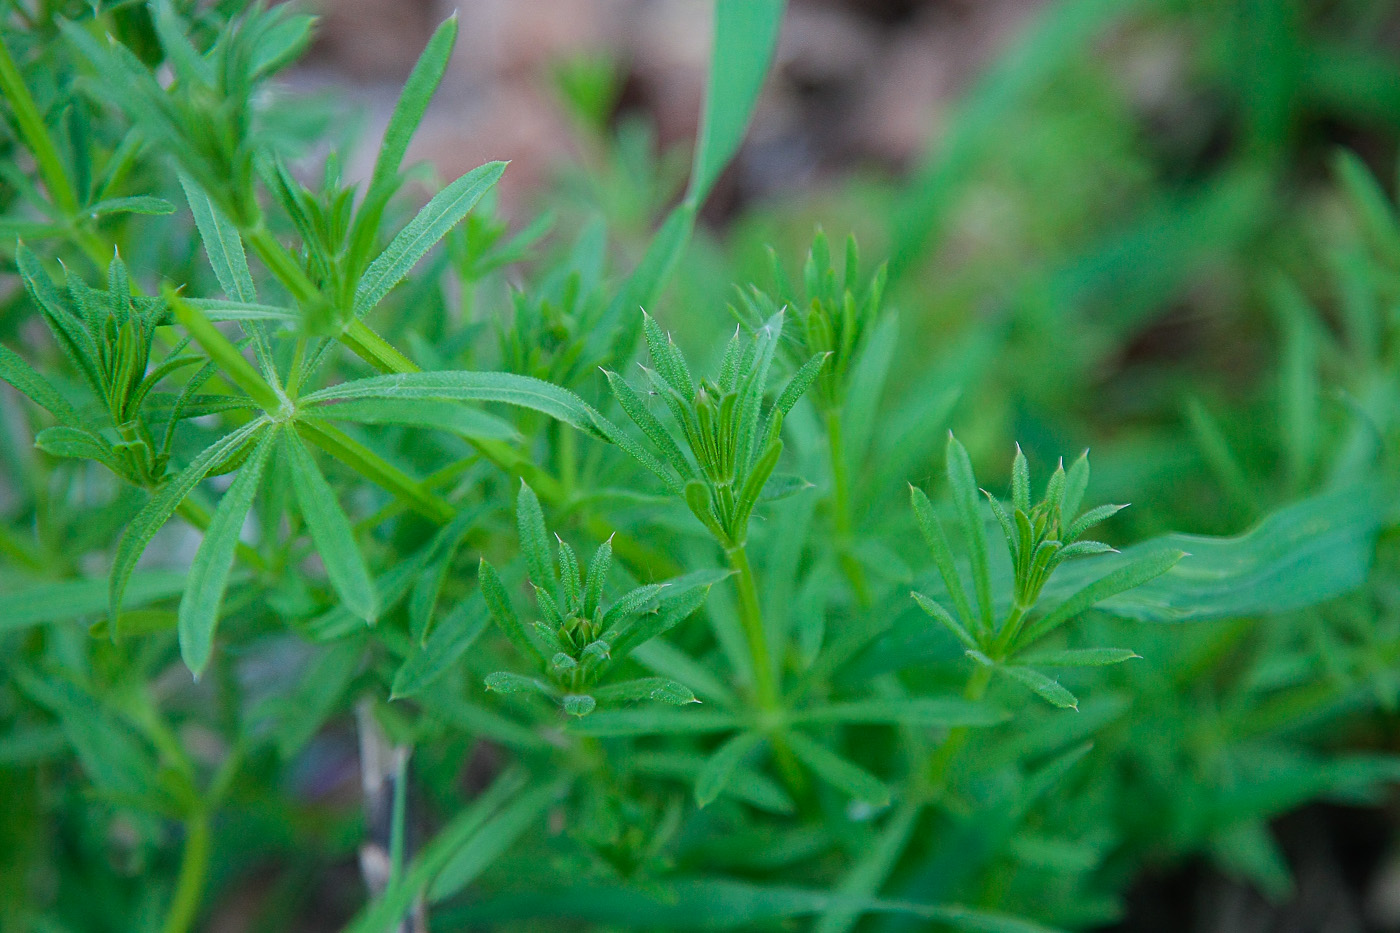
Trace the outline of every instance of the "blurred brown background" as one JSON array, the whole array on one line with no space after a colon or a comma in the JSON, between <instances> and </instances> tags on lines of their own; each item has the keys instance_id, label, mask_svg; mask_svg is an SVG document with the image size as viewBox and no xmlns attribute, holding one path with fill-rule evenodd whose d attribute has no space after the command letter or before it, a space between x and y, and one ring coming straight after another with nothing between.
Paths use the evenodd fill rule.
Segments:
<instances>
[{"instance_id":1,"label":"blurred brown background","mask_svg":"<svg viewBox=\"0 0 1400 933\"><path fill-rule=\"evenodd\" d=\"M300 81L311 87L332 85L365 105L372 121L352 172L364 172L401 84L434 27L456 9L462 25L453 63L409 155L435 164L444 177L453 177L489 159L513 159L504 190L508 200L537 185L550 168L569 155L573 137L550 81L551 69L573 57L602 54L618 63L624 78L618 113L642 113L655 125L662 147L692 139L699 118L710 39L711 0L468 0L460 7L438 0L319 0L306 4L323 16L317 45L300 72ZM716 197L720 202L814 184L830 171L868 164L899 168L913 159L940 124L949 103L1043 5L1039 0L792 0L784 25L774 78L767 88L743 154Z\"/></svg>"}]
</instances>

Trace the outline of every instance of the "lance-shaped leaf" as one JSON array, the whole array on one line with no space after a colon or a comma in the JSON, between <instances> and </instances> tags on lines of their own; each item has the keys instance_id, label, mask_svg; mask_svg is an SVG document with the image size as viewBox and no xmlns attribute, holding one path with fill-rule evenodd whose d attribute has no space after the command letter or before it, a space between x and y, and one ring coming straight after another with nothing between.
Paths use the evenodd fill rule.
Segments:
<instances>
[{"instance_id":1,"label":"lance-shaped leaf","mask_svg":"<svg viewBox=\"0 0 1400 933\"><path fill-rule=\"evenodd\" d=\"M1096 667L1113 665L1142 657L1132 650L1123 648L1087 648L1040 652L1017 657L1017 662L1032 665L1050 667Z\"/></svg>"},{"instance_id":2,"label":"lance-shaped leaf","mask_svg":"<svg viewBox=\"0 0 1400 933\"><path fill-rule=\"evenodd\" d=\"M530 487L522 481L517 497L517 523L521 549L525 558L531 584L551 595L555 589L555 577L550 552L548 532L538 497Z\"/></svg>"},{"instance_id":3,"label":"lance-shaped leaf","mask_svg":"<svg viewBox=\"0 0 1400 933\"><path fill-rule=\"evenodd\" d=\"M1015 665L997 665L995 669L1027 687L1051 704L1062 709L1078 709L1078 700L1074 695L1055 680L1032 668Z\"/></svg>"},{"instance_id":4,"label":"lance-shaped leaf","mask_svg":"<svg viewBox=\"0 0 1400 933\"><path fill-rule=\"evenodd\" d=\"M522 654L543 662L544 655L529 636L512 606L506 590L493 566L483 558L480 562L478 578L485 601L492 618Z\"/></svg>"},{"instance_id":5,"label":"lance-shaped leaf","mask_svg":"<svg viewBox=\"0 0 1400 933\"><path fill-rule=\"evenodd\" d=\"M445 188L426 205L419 212L367 268L356 290L354 301L354 315L360 318L378 304L408 273L437 242L470 211L484 194L498 181L505 169L507 163L498 161L486 164L462 176Z\"/></svg>"},{"instance_id":6,"label":"lance-shaped leaf","mask_svg":"<svg viewBox=\"0 0 1400 933\"><path fill-rule=\"evenodd\" d=\"M670 679L659 677L647 677L592 689L592 695L601 702L616 703L649 700L680 706L700 702L693 692L686 686Z\"/></svg>"},{"instance_id":7,"label":"lance-shaped leaf","mask_svg":"<svg viewBox=\"0 0 1400 933\"><path fill-rule=\"evenodd\" d=\"M703 808L716 799L723 793L733 779L743 761L764 741L761 734L753 732L742 732L728 739L707 759L696 775L694 793L697 806Z\"/></svg>"},{"instance_id":8,"label":"lance-shaped leaf","mask_svg":"<svg viewBox=\"0 0 1400 933\"><path fill-rule=\"evenodd\" d=\"M186 469L165 484L128 525L117 546L109 583L109 621L114 623L122 606L123 595L134 568L149 541L171 516L183 501L212 469L243 449L268 423L265 419L257 419L215 442L198 455Z\"/></svg>"},{"instance_id":9,"label":"lance-shaped leaf","mask_svg":"<svg viewBox=\"0 0 1400 933\"><path fill-rule=\"evenodd\" d=\"M235 479L219 502L192 563L179 609L178 630L182 658L196 678L202 674L211 657L214 636L240 533L262 479L263 470L278 432L270 429L260 438Z\"/></svg>"},{"instance_id":10,"label":"lance-shaped leaf","mask_svg":"<svg viewBox=\"0 0 1400 933\"><path fill-rule=\"evenodd\" d=\"M959 618L966 623L976 625L979 619L973 612L946 537L927 496L923 491L911 485L910 489L911 503L920 529L932 553L937 568L948 590Z\"/></svg>"},{"instance_id":11,"label":"lance-shaped leaf","mask_svg":"<svg viewBox=\"0 0 1400 933\"><path fill-rule=\"evenodd\" d=\"M947 474L953 499L968 548L974 584L984 631L993 627L992 615L993 611L987 545L978 500L977 488L969 456L963 445L950 433L947 448Z\"/></svg>"},{"instance_id":12,"label":"lance-shaped leaf","mask_svg":"<svg viewBox=\"0 0 1400 933\"><path fill-rule=\"evenodd\" d=\"M870 773L801 733L794 731L786 733L786 741L793 754L817 776L830 785L857 800L876 806L883 806L889 803L890 793L886 785Z\"/></svg>"},{"instance_id":13,"label":"lance-shaped leaf","mask_svg":"<svg viewBox=\"0 0 1400 933\"><path fill-rule=\"evenodd\" d=\"M1022 641L1025 645L1034 642L1100 602L1150 581L1172 569L1187 554L1178 550L1164 550L1142 555L1128 564L1085 586L1028 627Z\"/></svg>"},{"instance_id":14,"label":"lance-shaped leaf","mask_svg":"<svg viewBox=\"0 0 1400 933\"><path fill-rule=\"evenodd\" d=\"M64 426L76 427L81 421L76 411L53 387L50 383L17 354L5 347L0 346L0 378L55 416Z\"/></svg>"},{"instance_id":15,"label":"lance-shaped leaf","mask_svg":"<svg viewBox=\"0 0 1400 933\"><path fill-rule=\"evenodd\" d=\"M294 431L281 431L282 446L290 471L290 479L299 507L328 577L340 599L349 610L372 624L377 619L378 609L374 585L356 540L354 531L333 490L316 465L311 455Z\"/></svg>"}]
</instances>

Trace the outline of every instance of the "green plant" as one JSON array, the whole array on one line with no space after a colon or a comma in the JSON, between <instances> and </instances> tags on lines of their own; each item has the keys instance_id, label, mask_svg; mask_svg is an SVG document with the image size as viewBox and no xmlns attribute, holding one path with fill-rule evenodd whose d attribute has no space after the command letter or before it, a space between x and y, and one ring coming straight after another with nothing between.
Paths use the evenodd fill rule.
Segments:
<instances>
[{"instance_id":1,"label":"green plant","mask_svg":"<svg viewBox=\"0 0 1400 933\"><path fill-rule=\"evenodd\" d=\"M701 206L738 149L772 58L784 7L778 0L718 0L705 111L680 201L668 206L669 171L634 125L608 128L618 78L607 61L580 61L556 74L587 146L586 169L547 193L559 211L514 231L492 196L503 162L422 192L401 164L455 43L455 18L438 27L406 83L367 179L350 181L334 151L311 173L303 157L326 132L270 84L307 44L313 22L282 7L154 2L3 5L0 262L18 283L0 296L3 441L0 445L0 930L189 930L250 910L247 925L290 930L317 914L364 933L430 917L434 927L768 928L808 917L815 930L934 928L1018 933L1093 926L1116 917L1133 873L1161 858L1200 853L1280 898L1290 882L1267 821L1324 794L1366 800L1400 776L1394 745L1363 733L1394 716L1400 636L1396 591L1397 212L1361 165L1343 158L1336 295L1310 265L1261 271L1245 244L1270 173L1296 155L1267 86L1241 96L1248 153L1193 198L1169 198L1115 234L1075 197L1010 199L1025 228L964 269L921 279L957 226L959 195L1002 178L1059 178L1081 171L1077 153L1109 145L1116 191L1144 183L1129 108L1108 94L1073 110L1097 66L1074 51L1120 10L1098 2L1059 4L959 110L950 143L903 187L845 197L892 229L890 272L767 206L744 220L773 231L761 250L697 227ZM1198 228L1241 249L1230 273L1250 283L1279 333L1279 359L1237 398L1197 359L1094 373L1131 355L1139 326L1199 272L1185 243ZM1321 39L1310 55L1343 59L1374 94L1313 90L1321 104L1381 108L1387 67ZM1093 436L1097 483L1142 505L1090 507L1088 455L1056 466L1034 502L1031 463ZM999 133L1025 126L1076 135L1068 154L997 147ZM979 492L973 468L994 478L1015 432L1031 441L1011 459L1008 498ZM1222 29L1214 12L1155 11L1171 29ZM776 258L799 240L807 258L794 282ZM722 299L728 293L741 326L722 347ZM348 762L361 779L327 791L322 777ZM1239 530L1234 538L1168 533L1171 526ZM1249 7L1300 48L1310 37ZM686 246L719 238L693 268Z\"/></svg>"}]
</instances>

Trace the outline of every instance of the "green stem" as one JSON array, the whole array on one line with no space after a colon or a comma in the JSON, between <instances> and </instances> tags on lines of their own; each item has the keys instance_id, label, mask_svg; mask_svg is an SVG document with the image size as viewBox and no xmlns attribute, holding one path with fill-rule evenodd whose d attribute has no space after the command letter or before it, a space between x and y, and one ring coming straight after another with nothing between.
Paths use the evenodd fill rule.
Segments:
<instances>
[{"instance_id":1,"label":"green stem","mask_svg":"<svg viewBox=\"0 0 1400 933\"><path fill-rule=\"evenodd\" d=\"M1008 616L1002 625L991 650L991 655L994 660L1001 660L1011 648L1020 632L1030 607L1017 602L1013 606Z\"/></svg>"},{"instance_id":2,"label":"green stem","mask_svg":"<svg viewBox=\"0 0 1400 933\"><path fill-rule=\"evenodd\" d=\"M757 699L765 713L779 709L777 684L758 597L756 581L745 549L743 545L730 549L727 553L731 568L736 572L735 581L740 604L740 616L750 654Z\"/></svg>"},{"instance_id":3,"label":"green stem","mask_svg":"<svg viewBox=\"0 0 1400 933\"><path fill-rule=\"evenodd\" d=\"M826 421L833 488L831 502L833 522L840 564L860 607L867 608L871 602L869 587L863 567L853 553L853 539L849 497L849 481L845 455L840 411L833 409L826 414Z\"/></svg>"},{"instance_id":4,"label":"green stem","mask_svg":"<svg viewBox=\"0 0 1400 933\"><path fill-rule=\"evenodd\" d=\"M260 223L260 225L241 231L248 244L293 298L308 310L322 303L324 299L319 288L311 280L290 252Z\"/></svg>"},{"instance_id":5,"label":"green stem","mask_svg":"<svg viewBox=\"0 0 1400 933\"><path fill-rule=\"evenodd\" d=\"M777 765L785 781L795 794L801 796L807 791L804 773L784 739L777 722L781 707L778 685L764 625L755 578L744 545L727 550L730 565L734 572L740 607L740 616L750 654L754 675L755 698L763 719L771 723L768 738Z\"/></svg>"},{"instance_id":6,"label":"green stem","mask_svg":"<svg viewBox=\"0 0 1400 933\"><path fill-rule=\"evenodd\" d=\"M416 480L337 428L308 420L296 421L296 430L302 437L385 489L404 499L423 515L439 524L446 524L457 514L448 502L430 491Z\"/></svg>"},{"instance_id":7,"label":"green stem","mask_svg":"<svg viewBox=\"0 0 1400 933\"><path fill-rule=\"evenodd\" d=\"M163 933L185 933L190 930L196 918L202 897L209 863L210 835L209 815L202 806L185 820L186 838L176 888L162 928Z\"/></svg>"},{"instance_id":8,"label":"green stem","mask_svg":"<svg viewBox=\"0 0 1400 933\"><path fill-rule=\"evenodd\" d=\"M341 335L341 340L349 349L379 372L404 374L420 372L421 368L389 343L360 319L353 319L345 328Z\"/></svg>"},{"instance_id":9,"label":"green stem","mask_svg":"<svg viewBox=\"0 0 1400 933\"><path fill-rule=\"evenodd\" d=\"M936 799L942 796L946 788L951 767L968 739L969 727L959 726L950 730L947 737L931 757L926 775L928 799ZM979 663L970 676L963 692L964 699L975 702L982 699L990 683L992 668Z\"/></svg>"},{"instance_id":10,"label":"green stem","mask_svg":"<svg viewBox=\"0 0 1400 933\"><path fill-rule=\"evenodd\" d=\"M42 116L13 58L4 43L0 41L0 89L9 103L21 132L36 161L39 172L55 205L69 218L75 217L79 207L76 192L67 174L65 167L47 130Z\"/></svg>"}]
</instances>

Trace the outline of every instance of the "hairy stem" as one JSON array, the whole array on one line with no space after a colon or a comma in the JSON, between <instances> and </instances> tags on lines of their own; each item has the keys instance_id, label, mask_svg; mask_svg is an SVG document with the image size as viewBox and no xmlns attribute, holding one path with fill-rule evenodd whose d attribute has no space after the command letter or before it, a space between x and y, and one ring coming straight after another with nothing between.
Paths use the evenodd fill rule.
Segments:
<instances>
[{"instance_id":1,"label":"hairy stem","mask_svg":"<svg viewBox=\"0 0 1400 933\"><path fill-rule=\"evenodd\" d=\"M740 616L750 654L754 675L755 698L760 711L768 718L776 717L781 709L781 701L774 667L762 615L755 577L745 547L741 545L727 550L728 561L735 572L735 580L740 606ZM798 795L805 793L806 783L803 771L779 731L773 729L768 736L775 761L786 783Z\"/></svg>"},{"instance_id":2,"label":"hairy stem","mask_svg":"<svg viewBox=\"0 0 1400 933\"><path fill-rule=\"evenodd\" d=\"M859 606L867 609L871 601L868 582L863 568L853 553L853 539L849 497L849 478L846 464L840 411L832 410L826 414L826 421L833 488L831 500L832 516L839 559L843 572L851 586Z\"/></svg>"},{"instance_id":3,"label":"hairy stem","mask_svg":"<svg viewBox=\"0 0 1400 933\"><path fill-rule=\"evenodd\" d=\"M757 700L764 711L771 712L778 708L778 690L758 596L756 582L745 547L741 545L728 551L729 564L736 574L735 579L740 605L740 616L749 650L754 676L754 683Z\"/></svg>"}]
</instances>

